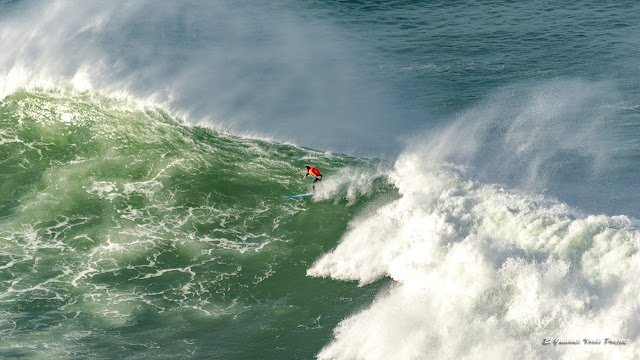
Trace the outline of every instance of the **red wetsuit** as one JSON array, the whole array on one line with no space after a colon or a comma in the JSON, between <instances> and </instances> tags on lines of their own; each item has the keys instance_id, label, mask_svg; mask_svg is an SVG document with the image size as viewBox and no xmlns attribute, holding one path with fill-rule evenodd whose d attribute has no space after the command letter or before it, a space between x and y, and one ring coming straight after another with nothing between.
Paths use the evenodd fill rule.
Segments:
<instances>
[{"instance_id":1,"label":"red wetsuit","mask_svg":"<svg viewBox=\"0 0 640 360\"><path fill-rule=\"evenodd\" d=\"M322 176L319 170L315 168L311 168L308 170L308 174L314 176Z\"/></svg>"},{"instance_id":2,"label":"red wetsuit","mask_svg":"<svg viewBox=\"0 0 640 360\"><path fill-rule=\"evenodd\" d=\"M312 187L314 192L315 192L315 183L322 180L322 175L318 169L315 168L311 168L306 171L308 171L308 175L314 176L314 178Z\"/></svg>"}]
</instances>

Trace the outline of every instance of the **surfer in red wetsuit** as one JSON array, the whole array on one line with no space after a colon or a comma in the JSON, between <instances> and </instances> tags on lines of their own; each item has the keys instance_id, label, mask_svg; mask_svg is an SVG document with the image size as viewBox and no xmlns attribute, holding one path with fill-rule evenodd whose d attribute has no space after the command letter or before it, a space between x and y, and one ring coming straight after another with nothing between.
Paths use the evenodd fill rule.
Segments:
<instances>
[{"instance_id":1,"label":"surfer in red wetsuit","mask_svg":"<svg viewBox=\"0 0 640 360\"><path fill-rule=\"evenodd\" d=\"M307 172L303 178L303 181L309 175L314 176L314 179L312 187L314 192L315 192L315 183L321 181L322 179L322 175L318 169L314 168L311 167L307 165L305 168Z\"/></svg>"}]
</instances>

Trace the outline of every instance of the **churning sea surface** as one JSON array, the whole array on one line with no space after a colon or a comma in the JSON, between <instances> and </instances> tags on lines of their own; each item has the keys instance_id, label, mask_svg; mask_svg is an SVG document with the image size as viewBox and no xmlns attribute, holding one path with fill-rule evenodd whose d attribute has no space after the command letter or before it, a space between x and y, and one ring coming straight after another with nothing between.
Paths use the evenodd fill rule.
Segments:
<instances>
[{"instance_id":1,"label":"churning sea surface","mask_svg":"<svg viewBox=\"0 0 640 360\"><path fill-rule=\"evenodd\" d=\"M0 0L0 359L640 359L640 16L640 1L435 1L242 0L128 1ZM312 198L286 199L281 196L310 192L311 181L302 179L305 165L316 167L325 175Z\"/></svg>"}]
</instances>

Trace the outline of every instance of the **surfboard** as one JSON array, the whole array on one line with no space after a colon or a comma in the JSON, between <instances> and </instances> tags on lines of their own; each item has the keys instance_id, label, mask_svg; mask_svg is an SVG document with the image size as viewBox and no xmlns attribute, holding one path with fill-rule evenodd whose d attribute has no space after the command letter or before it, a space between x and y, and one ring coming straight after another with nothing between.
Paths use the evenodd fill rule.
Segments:
<instances>
[{"instance_id":1,"label":"surfboard","mask_svg":"<svg viewBox=\"0 0 640 360\"><path fill-rule=\"evenodd\" d=\"M287 196L281 196L284 198L296 198L312 196L315 194L313 193L308 193L306 194L302 194Z\"/></svg>"}]
</instances>

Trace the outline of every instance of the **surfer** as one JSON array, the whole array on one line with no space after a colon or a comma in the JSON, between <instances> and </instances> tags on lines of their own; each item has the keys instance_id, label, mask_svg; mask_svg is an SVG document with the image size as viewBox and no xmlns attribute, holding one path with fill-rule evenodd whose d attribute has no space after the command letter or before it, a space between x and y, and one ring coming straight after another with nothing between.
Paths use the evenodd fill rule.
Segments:
<instances>
[{"instance_id":1,"label":"surfer","mask_svg":"<svg viewBox=\"0 0 640 360\"><path fill-rule=\"evenodd\" d=\"M314 176L314 178L312 186L314 193L315 191L315 183L321 181L322 179L322 175L318 169L314 168L311 167L307 165L305 168L307 172L303 178L303 181L309 175Z\"/></svg>"}]
</instances>

